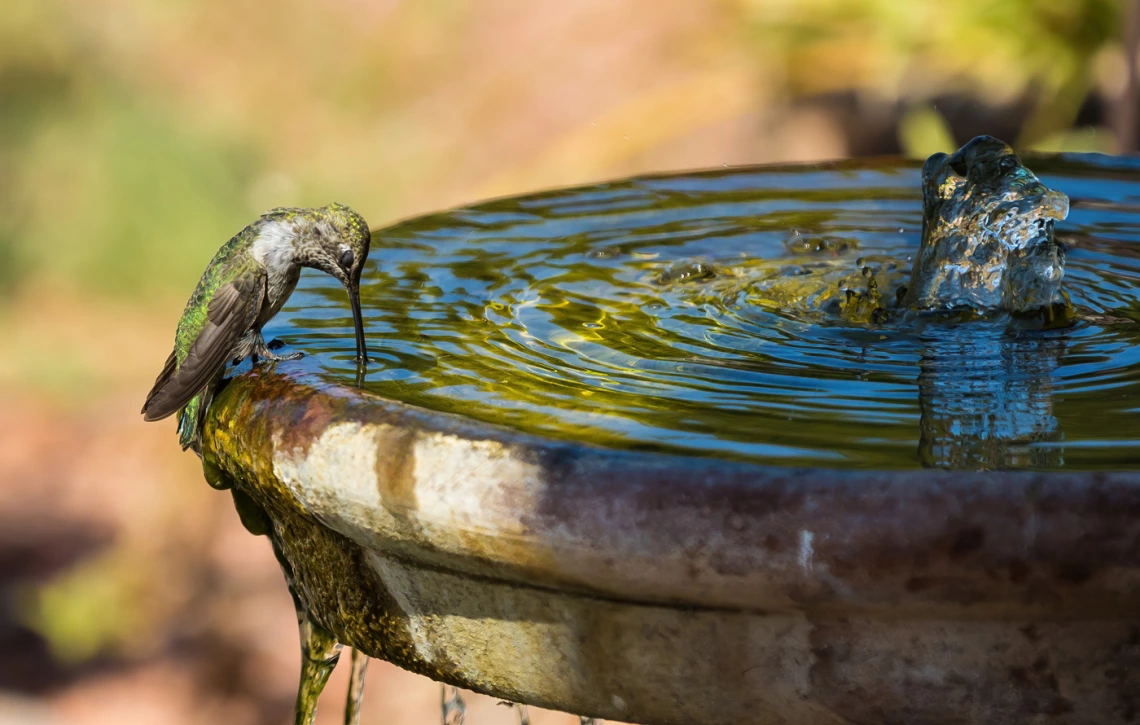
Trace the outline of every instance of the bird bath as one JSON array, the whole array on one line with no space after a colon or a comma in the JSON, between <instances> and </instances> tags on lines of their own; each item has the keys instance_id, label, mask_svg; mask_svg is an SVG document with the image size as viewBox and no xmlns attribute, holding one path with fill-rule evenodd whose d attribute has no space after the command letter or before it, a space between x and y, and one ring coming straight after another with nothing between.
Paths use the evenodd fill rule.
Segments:
<instances>
[{"instance_id":1,"label":"bird bath","mask_svg":"<svg viewBox=\"0 0 1140 725\"><path fill-rule=\"evenodd\" d=\"M311 274L266 333L310 353L301 361L238 371L209 410L202 449L208 479L229 487L250 531L271 533L309 616L346 645L433 678L502 698L596 717L645 723L1117 723L1140 717L1140 310L1140 163L1107 157L1059 156L1026 160L1047 185L1070 195L1072 212L1056 233L1071 248L1064 282L1081 317L1071 328L1035 330L1003 318L853 324L829 315L824 276L871 266L878 275L904 274L918 245L922 213L918 166L889 162L750 168L639 179L508 199L412 220L373 233L373 250L361 285L372 363L357 375L350 320L335 282Z\"/></svg>"}]
</instances>

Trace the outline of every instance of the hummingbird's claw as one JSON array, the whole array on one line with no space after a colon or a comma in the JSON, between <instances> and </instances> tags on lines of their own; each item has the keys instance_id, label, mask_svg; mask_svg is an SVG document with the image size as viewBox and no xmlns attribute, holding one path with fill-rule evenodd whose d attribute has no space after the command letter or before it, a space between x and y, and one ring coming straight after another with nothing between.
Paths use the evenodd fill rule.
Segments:
<instances>
[{"instance_id":1,"label":"hummingbird's claw","mask_svg":"<svg viewBox=\"0 0 1140 725\"><path fill-rule=\"evenodd\" d=\"M283 355L279 355L269 352L267 349L259 355L259 356L269 362L291 361L300 359L304 357L304 353L299 351ZM256 364L257 354L254 354L254 364Z\"/></svg>"},{"instance_id":2,"label":"hummingbird's claw","mask_svg":"<svg viewBox=\"0 0 1140 725\"><path fill-rule=\"evenodd\" d=\"M256 365L259 358L264 359L269 362L290 361L299 359L303 357L304 353L299 351L283 355L278 355L272 351L284 348L284 343L276 339L267 344L259 335L253 342L253 348L251 352L251 357L252 363Z\"/></svg>"}]
</instances>

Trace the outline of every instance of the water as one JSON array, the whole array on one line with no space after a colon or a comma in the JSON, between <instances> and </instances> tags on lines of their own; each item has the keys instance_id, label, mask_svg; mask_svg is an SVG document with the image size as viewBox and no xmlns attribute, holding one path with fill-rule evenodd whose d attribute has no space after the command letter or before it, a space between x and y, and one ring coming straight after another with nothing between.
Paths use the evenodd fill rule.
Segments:
<instances>
[{"instance_id":1,"label":"water","mask_svg":"<svg viewBox=\"0 0 1140 725\"><path fill-rule=\"evenodd\" d=\"M1137 468L1140 457L1140 162L1091 156L1026 159L1044 183L1071 196L1071 217L1057 226L1058 238L1070 245L1065 281L1082 318L1066 330L1033 330L1001 318L968 322L924 319L844 322L828 311L870 266L881 289L905 275L920 238L921 204L917 164L736 169L633 180L503 200L411 220L375 233L362 289L371 360L363 385L372 393L525 431L617 447L689 453L779 464L888 469L921 467L1090 470ZM311 353L296 364L351 386L355 372L351 324L345 293L327 276L306 272L299 290L266 332Z\"/></svg>"},{"instance_id":2,"label":"water","mask_svg":"<svg viewBox=\"0 0 1140 725\"><path fill-rule=\"evenodd\" d=\"M295 709L295 725L313 725L320 695L338 661L342 647L329 632L310 620L304 612L298 609L298 616L302 648L302 660L300 681Z\"/></svg>"},{"instance_id":3,"label":"water","mask_svg":"<svg viewBox=\"0 0 1140 725\"><path fill-rule=\"evenodd\" d=\"M369 658L359 650L353 649L351 656L351 669L344 721L346 725L360 725L363 700L365 679Z\"/></svg>"}]
</instances>

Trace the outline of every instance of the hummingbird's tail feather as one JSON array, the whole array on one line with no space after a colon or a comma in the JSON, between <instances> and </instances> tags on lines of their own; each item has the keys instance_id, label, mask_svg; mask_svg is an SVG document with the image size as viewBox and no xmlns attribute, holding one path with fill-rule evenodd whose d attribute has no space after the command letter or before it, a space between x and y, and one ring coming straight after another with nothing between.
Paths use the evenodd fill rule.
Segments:
<instances>
[{"instance_id":1,"label":"hummingbird's tail feather","mask_svg":"<svg viewBox=\"0 0 1140 725\"><path fill-rule=\"evenodd\" d=\"M159 415L152 410L152 402L155 396L173 376L177 369L177 360L176 351L172 351L166 361L162 370L156 379L154 385L148 394L141 411L144 416L144 420L149 422L161 419L169 415L175 411L166 411L164 415Z\"/></svg>"},{"instance_id":2,"label":"hummingbird's tail feather","mask_svg":"<svg viewBox=\"0 0 1140 725\"><path fill-rule=\"evenodd\" d=\"M163 418L183 408L225 369L227 362L233 357L235 346L254 325L265 297L266 275L264 269L253 270L250 276L232 280L218 286L199 321L200 325L181 356L181 360L171 366L171 372L160 376L144 407L144 418L149 421Z\"/></svg>"},{"instance_id":3,"label":"hummingbird's tail feather","mask_svg":"<svg viewBox=\"0 0 1140 725\"><path fill-rule=\"evenodd\" d=\"M178 428L179 440L182 450L192 449L201 456L201 440L207 412L223 380L223 373L219 372L201 392L187 403L179 413L179 423Z\"/></svg>"},{"instance_id":4,"label":"hummingbird's tail feather","mask_svg":"<svg viewBox=\"0 0 1140 725\"><path fill-rule=\"evenodd\" d=\"M179 441L183 451L193 446L197 451L200 438L200 423L201 413L206 406L202 406L204 394L195 397L180 411L178 429Z\"/></svg>"}]
</instances>

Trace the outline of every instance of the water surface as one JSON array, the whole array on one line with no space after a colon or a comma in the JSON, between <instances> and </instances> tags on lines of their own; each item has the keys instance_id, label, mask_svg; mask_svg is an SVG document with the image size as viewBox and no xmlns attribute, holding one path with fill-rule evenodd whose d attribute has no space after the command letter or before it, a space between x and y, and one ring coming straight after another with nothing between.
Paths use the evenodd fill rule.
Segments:
<instances>
[{"instance_id":1,"label":"water surface","mask_svg":"<svg viewBox=\"0 0 1140 725\"><path fill-rule=\"evenodd\" d=\"M1056 230L1069 249L1065 285L1084 319L1066 330L1032 330L1003 319L962 322L926 318L856 326L822 311L813 264L856 274L863 263L904 276L920 240L921 202L917 164L877 164L750 168L645 178L507 199L423 217L376 232L361 290L371 357L365 388L385 397L536 433L618 447L692 453L780 464L891 469L923 467L1086 470L1140 467L1140 163L1106 157L1069 156L1026 160L1046 184L1071 196L1072 214ZM288 305L266 331L310 354L299 363L343 384L354 380L354 343L346 295L333 279L308 271Z\"/></svg>"}]
</instances>

